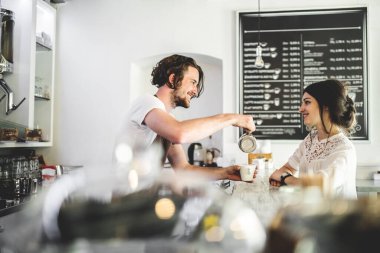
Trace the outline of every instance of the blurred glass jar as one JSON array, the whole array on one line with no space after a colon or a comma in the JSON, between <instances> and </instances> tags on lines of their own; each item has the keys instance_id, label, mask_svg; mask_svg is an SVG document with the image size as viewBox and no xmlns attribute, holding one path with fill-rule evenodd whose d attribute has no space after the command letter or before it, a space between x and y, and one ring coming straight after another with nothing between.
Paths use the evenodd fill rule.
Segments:
<instances>
[{"instance_id":1,"label":"blurred glass jar","mask_svg":"<svg viewBox=\"0 0 380 253\"><path fill-rule=\"evenodd\" d=\"M313 203L301 202L297 205L289 205L279 211L273 220L268 232L268 238L264 252L267 253L275 253L279 252L284 253L290 252L295 253L308 252L312 253L321 252L327 253L368 252L377 252L378 248L377 239L380 233L380 200L362 199L358 200L332 199L328 200L326 199Z\"/></svg>"}]
</instances>

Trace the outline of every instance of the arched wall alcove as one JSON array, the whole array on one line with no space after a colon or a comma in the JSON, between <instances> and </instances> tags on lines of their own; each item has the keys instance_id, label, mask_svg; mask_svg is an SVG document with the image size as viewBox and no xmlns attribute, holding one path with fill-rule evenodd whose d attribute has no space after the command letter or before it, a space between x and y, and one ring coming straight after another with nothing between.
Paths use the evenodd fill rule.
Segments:
<instances>
[{"instance_id":1,"label":"arched wall alcove","mask_svg":"<svg viewBox=\"0 0 380 253\"><path fill-rule=\"evenodd\" d=\"M190 108L177 108L171 113L179 120L183 120L209 116L221 113L223 112L223 76L222 72L223 68L222 60L208 55L189 53L177 53L179 54L194 58L197 64L201 66L205 74L205 84L204 91L200 97L192 100ZM130 93L129 101L131 102L144 93L153 94L156 92L157 88L151 84L151 75L152 69L161 59L172 54L161 54L139 59L131 63L130 80ZM212 135L212 146L219 149L222 153L223 141L223 135L222 130ZM210 145L208 137L199 141L205 147ZM183 144L186 153L189 144Z\"/></svg>"}]
</instances>

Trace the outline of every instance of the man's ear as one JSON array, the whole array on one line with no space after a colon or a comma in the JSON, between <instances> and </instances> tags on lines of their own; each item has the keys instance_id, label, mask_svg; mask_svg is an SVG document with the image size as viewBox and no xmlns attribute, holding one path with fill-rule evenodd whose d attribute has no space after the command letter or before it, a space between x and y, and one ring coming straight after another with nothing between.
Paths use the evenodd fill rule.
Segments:
<instances>
[{"instance_id":1,"label":"man's ear","mask_svg":"<svg viewBox=\"0 0 380 253\"><path fill-rule=\"evenodd\" d=\"M169 81L168 86L173 89L174 89L174 79L175 75L173 73L169 75Z\"/></svg>"}]
</instances>

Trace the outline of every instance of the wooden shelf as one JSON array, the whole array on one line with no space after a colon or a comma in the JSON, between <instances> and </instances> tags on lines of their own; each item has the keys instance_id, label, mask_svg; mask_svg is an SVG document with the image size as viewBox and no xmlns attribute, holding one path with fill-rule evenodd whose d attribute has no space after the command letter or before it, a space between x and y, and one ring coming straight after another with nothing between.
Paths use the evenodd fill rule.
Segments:
<instances>
[{"instance_id":1,"label":"wooden shelf","mask_svg":"<svg viewBox=\"0 0 380 253\"><path fill-rule=\"evenodd\" d=\"M52 146L52 142L50 141L41 141L43 142L35 141L18 142L14 141L0 141L0 148L7 148L26 147L50 147Z\"/></svg>"}]
</instances>

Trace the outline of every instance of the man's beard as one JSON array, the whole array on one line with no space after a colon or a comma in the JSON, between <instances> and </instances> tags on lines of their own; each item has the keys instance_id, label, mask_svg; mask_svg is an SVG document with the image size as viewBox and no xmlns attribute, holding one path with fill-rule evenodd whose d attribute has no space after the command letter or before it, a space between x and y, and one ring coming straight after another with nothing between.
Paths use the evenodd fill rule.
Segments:
<instances>
[{"instance_id":1,"label":"man's beard","mask_svg":"<svg viewBox=\"0 0 380 253\"><path fill-rule=\"evenodd\" d=\"M185 98L180 97L178 94L177 90L174 90L172 93L172 99L171 97L172 103L172 104L174 108L178 106L186 108L188 108L190 107L190 103L187 99L187 95L185 95Z\"/></svg>"}]
</instances>

